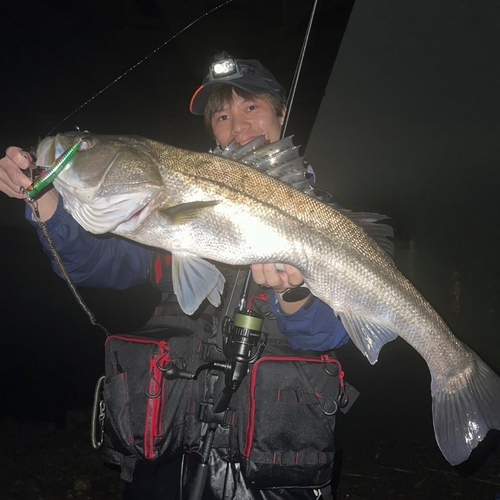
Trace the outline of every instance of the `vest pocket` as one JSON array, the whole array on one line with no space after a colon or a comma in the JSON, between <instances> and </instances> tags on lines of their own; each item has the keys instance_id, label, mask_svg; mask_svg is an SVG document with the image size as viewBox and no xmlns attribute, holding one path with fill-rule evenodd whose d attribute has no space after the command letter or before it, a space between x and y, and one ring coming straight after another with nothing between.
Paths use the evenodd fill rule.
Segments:
<instances>
[{"instance_id":1,"label":"vest pocket","mask_svg":"<svg viewBox=\"0 0 500 500\"><path fill-rule=\"evenodd\" d=\"M192 369L198 341L194 335L171 337L155 338L127 335L114 335L107 339L105 349L106 376L104 383L104 392L106 408L105 433L111 439L113 449L126 456L132 456L140 460L157 460L161 455L172 459L182 454L186 446L185 437L186 416L193 389L191 381L180 379L167 380L163 372L173 363L179 366Z\"/></svg>"},{"instance_id":2,"label":"vest pocket","mask_svg":"<svg viewBox=\"0 0 500 500\"><path fill-rule=\"evenodd\" d=\"M130 421L130 400L128 392L127 377L126 373L119 373L105 378L104 387L105 400L107 408L106 415L108 419L107 423L112 427L114 435L120 440L121 446L126 447L134 444L134 439Z\"/></svg>"},{"instance_id":3,"label":"vest pocket","mask_svg":"<svg viewBox=\"0 0 500 500\"><path fill-rule=\"evenodd\" d=\"M238 432L242 458L242 470L250 487L258 488L319 487L331 481L335 450L334 438L335 414L338 408L340 366L335 366L339 362L327 356L284 356L265 356L255 363L248 381L248 403L245 413L241 407ZM243 414L247 416L244 423L240 420Z\"/></svg>"}]
</instances>

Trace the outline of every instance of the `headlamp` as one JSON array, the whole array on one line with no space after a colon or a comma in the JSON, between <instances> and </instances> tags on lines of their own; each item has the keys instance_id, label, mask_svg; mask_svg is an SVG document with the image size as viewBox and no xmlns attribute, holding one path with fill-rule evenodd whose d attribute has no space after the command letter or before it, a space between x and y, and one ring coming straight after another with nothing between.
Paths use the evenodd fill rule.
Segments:
<instances>
[{"instance_id":1,"label":"headlamp","mask_svg":"<svg viewBox=\"0 0 500 500\"><path fill-rule=\"evenodd\" d=\"M219 58L210 66L210 79L227 79L238 78L242 76L239 66L233 58L229 57L227 53L222 53Z\"/></svg>"},{"instance_id":2,"label":"headlamp","mask_svg":"<svg viewBox=\"0 0 500 500\"><path fill-rule=\"evenodd\" d=\"M217 78L227 76L235 72L237 68L235 61L232 59L225 59L225 60L214 62L212 66L211 70L214 77Z\"/></svg>"}]
</instances>

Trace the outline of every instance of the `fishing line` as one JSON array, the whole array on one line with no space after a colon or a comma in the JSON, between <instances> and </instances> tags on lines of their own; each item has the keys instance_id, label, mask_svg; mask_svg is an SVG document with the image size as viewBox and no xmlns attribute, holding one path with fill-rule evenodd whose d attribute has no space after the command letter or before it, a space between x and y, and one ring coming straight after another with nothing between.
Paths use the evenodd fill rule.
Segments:
<instances>
[{"instance_id":1,"label":"fishing line","mask_svg":"<svg viewBox=\"0 0 500 500\"><path fill-rule=\"evenodd\" d=\"M74 297L87 316L92 326L96 326L102 329L106 336L110 335L107 329L102 325L97 322L95 316L85 302L77 289L68 273L64 264L54 244L45 222L41 220L38 208L38 204L36 200L28 200L33 209L34 216L44 236L47 240L49 247L51 253L60 270L65 281Z\"/></svg>"},{"instance_id":2,"label":"fishing line","mask_svg":"<svg viewBox=\"0 0 500 500\"><path fill-rule=\"evenodd\" d=\"M292 82L290 90L290 94L287 101L286 105L287 109L283 126L282 131L281 138L285 137L286 130L297 87L300 76L302 65L304 59L315 14L317 6L318 0L315 0L313 6L304 38L303 43Z\"/></svg>"},{"instance_id":3,"label":"fishing line","mask_svg":"<svg viewBox=\"0 0 500 500\"><path fill-rule=\"evenodd\" d=\"M48 242L50 251L62 274L71 292L89 319L92 325L100 327L108 337L110 335L106 328L97 322L94 315L83 299L70 277L55 246L45 223L40 220L36 202L33 203L35 216L38 222L42 232ZM72 116L136 68L192 26L205 17L222 7L232 2L234 0L226 0L200 16L182 29L169 39L164 42L147 55L86 101L67 116L48 132L45 137L51 134Z\"/></svg>"},{"instance_id":4,"label":"fishing line","mask_svg":"<svg viewBox=\"0 0 500 500\"><path fill-rule=\"evenodd\" d=\"M58 265L69 288L75 298L80 306L88 317L91 324L102 329L107 336L110 335L107 329L102 325L97 322L94 315L81 296L66 270L61 258L54 245L44 221L38 221L43 234L47 239L49 244L49 248L55 260Z\"/></svg>"},{"instance_id":5,"label":"fishing line","mask_svg":"<svg viewBox=\"0 0 500 500\"><path fill-rule=\"evenodd\" d=\"M161 44L151 52L132 66L110 83L78 107L61 121L47 133L45 137L50 135L61 125L76 113L91 102L132 71L160 50L165 46L202 19L219 9L232 2L234 0L225 0L225 1L198 17L170 38Z\"/></svg>"}]
</instances>

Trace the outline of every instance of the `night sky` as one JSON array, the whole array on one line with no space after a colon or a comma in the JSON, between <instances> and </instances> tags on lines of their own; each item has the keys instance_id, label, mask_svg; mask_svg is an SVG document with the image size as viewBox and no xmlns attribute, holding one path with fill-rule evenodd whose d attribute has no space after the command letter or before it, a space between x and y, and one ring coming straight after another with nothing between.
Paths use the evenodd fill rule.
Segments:
<instances>
[{"instance_id":1,"label":"night sky","mask_svg":"<svg viewBox=\"0 0 500 500\"><path fill-rule=\"evenodd\" d=\"M446 320L457 336L473 347L488 364L500 372L499 302L498 281L500 277L498 138L500 131L498 82L500 67L498 56L500 11L494 0L418 2L356 0L343 41L339 45L354 2L338 0L319 2L320 12L315 21L288 129L317 170L320 186L330 189L347 208L387 213L396 229L396 263ZM124 1L118 10L112 2L93 0L83 3L48 0L34 4L6 0L1 21L2 61L0 150L12 144L29 147L70 114L196 18L218 4L214 1ZM235 0L181 34L67 120L57 131L73 130L75 126L97 133L144 135L180 147L204 151L212 145L200 118L188 114L188 103L216 53L225 50L235 57L260 59L289 88L313 2ZM103 334L91 326L64 283L54 275L31 227L23 220L24 204L1 195L0 200L2 311L2 392L8 404L1 407L0 416L63 422L68 408L86 408L92 396L93 384L102 371ZM379 363L373 368L350 346L342 350L348 377L364 395L346 420L342 439L361 454L375 435L403 441L413 432L412 444L417 438L432 439L428 370L419 356L399 339L383 349ZM152 312L158 296L154 288L145 287L126 291L81 290L97 318L113 332L140 327ZM442 468L452 471L437 450L436 460Z\"/></svg>"}]
</instances>

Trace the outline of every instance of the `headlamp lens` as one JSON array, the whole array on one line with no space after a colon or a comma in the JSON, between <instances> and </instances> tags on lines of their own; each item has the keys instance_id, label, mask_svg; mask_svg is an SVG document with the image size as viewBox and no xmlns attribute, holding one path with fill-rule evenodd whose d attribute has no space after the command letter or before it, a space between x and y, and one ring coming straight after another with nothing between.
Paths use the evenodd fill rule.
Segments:
<instances>
[{"instance_id":1,"label":"headlamp lens","mask_svg":"<svg viewBox=\"0 0 500 500\"><path fill-rule=\"evenodd\" d=\"M218 78L229 76L237 71L236 62L232 59L224 59L216 62L212 64L212 73L213 77Z\"/></svg>"}]
</instances>

